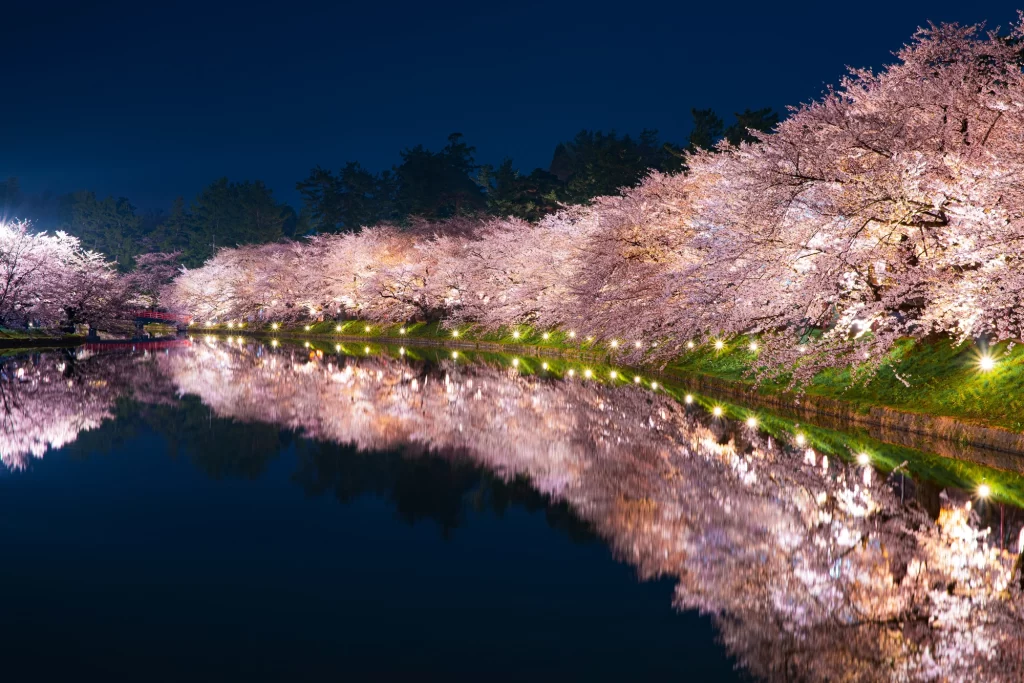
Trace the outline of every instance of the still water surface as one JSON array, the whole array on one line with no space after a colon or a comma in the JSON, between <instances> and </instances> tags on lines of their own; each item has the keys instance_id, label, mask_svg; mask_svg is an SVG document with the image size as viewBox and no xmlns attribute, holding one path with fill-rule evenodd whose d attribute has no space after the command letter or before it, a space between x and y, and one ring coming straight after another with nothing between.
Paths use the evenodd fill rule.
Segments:
<instances>
[{"instance_id":1,"label":"still water surface","mask_svg":"<svg viewBox=\"0 0 1024 683\"><path fill-rule=\"evenodd\" d=\"M0 369L3 423L0 477L1 563L0 649L5 680L523 680L836 680L930 679L963 670L986 680L1020 680L1022 645L1020 594L1010 577L1020 513L921 477L880 471L811 449L770 428L711 416L640 383L595 381L532 362L389 349L273 347L249 340L212 339L159 349L60 351L14 357ZM1003 540L983 535L998 517ZM992 471L1005 488L1018 480Z\"/></svg>"}]
</instances>

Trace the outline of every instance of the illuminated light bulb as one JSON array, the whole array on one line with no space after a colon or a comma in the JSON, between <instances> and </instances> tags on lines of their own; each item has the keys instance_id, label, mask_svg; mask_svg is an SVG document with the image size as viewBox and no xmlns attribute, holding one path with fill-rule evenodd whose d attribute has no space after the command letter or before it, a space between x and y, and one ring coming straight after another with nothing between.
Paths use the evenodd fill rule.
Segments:
<instances>
[{"instance_id":1,"label":"illuminated light bulb","mask_svg":"<svg viewBox=\"0 0 1024 683\"><path fill-rule=\"evenodd\" d=\"M802 345L800 346L799 346L798 350L801 354L806 352L806 346Z\"/></svg>"},{"instance_id":2,"label":"illuminated light bulb","mask_svg":"<svg viewBox=\"0 0 1024 683\"><path fill-rule=\"evenodd\" d=\"M745 422L747 427L754 428L758 426L758 421L756 417L751 416L747 418Z\"/></svg>"},{"instance_id":3,"label":"illuminated light bulb","mask_svg":"<svg viewBox=\"0 0 1024 683\"><path fill-rule=\"evenodd\" d=\"M305 331L309 331L311 330L311 326L307 325L304 328Z\"/></svg>"},{"instance_id":4,"label":"illuminated light bulb","mask_svg":"<svg viewBox=\"0 0 1024 683\"><path fill-rule=\"evenodd\" d=\"M634 376L634 383L636 384L640 384L641 382L641 377L639 376Z\"/></svg>"},{"instance_id":5,"label":"illuminated light bulb","mask_svg":"<svg viewBox=\"0 0 1024 683\"><path fill-rule=\"evenodd\" d=\"M234 324L233 322L229 322L228 321L227 326L229 329L233 329L234 328Z\"/></svg>"},{"instance_id":6,"label":"illuminated light bulb","mask_svg":"<svg viewBox=\"0 0 1024 683\"><path fill-rule=\"evenodd\" d=\"M687 404L692 404L694 399L692 395L690 394L686 394L684 398L684 402Z\"/></svg>"},{"instance_id":7,"label":"illuminated light bulb","mask_svg":"<svg viewBox=\"0 0 1024 683\"><path fill-rule=\"evenodd\" d=\"M805 436L802 434L797 434L795 438L796 444L801 446L805 444L806 440Z\"/></svg>"},{"instance_id":8,"label":"illuminated light bulb","mask_svg":"<svg viewBox=\"0 0 1024 683\"><path fill-rule=\"evenodd\" d=\"M309 348L310 347L310 343L308 341L303 343L305 348Z\"/></svg>"},{"instance_id":9,"label":"illuminated light bulb","mask_svg":"<svg viewBox=\"0 0 1024 683\"><path fill-rule=\"evenodd\" d=\"M688 343L687 341L687 348L689 349L693 349L695 345L693 341L689 341Z\"/></svg>"},{"instance_id":10,"label":"illuminated light bulb","mask_svg":"<svg viewBox=\"0 0 1024 683\"><path fill-rule=\"evenodd\" d=\"M751 342L749 346L749 350L755 353L758 349L758 344L755 342Z\"/></svg>"},{"instance_id":11,"label":"illuminated light bulb","mask_svg":"<svg viewBox=\"0 0 1024 683\"><path fill-rule=\"evenodd\" d=\"M403 348L405 347L400 347L399 352L400 355L404 356L406 352L407 351Z\"/></svg>"},{"instance_id":12,"label":"illuminated light bulb","mask_svg":"<svg viewBox=\"0 0 1024 683\"><path fill-rule=\"evenodd\" d=\"M612 348L617 348L618 346L618 341L614 339L610 342L611 349Z\"/></svg>"},{"instance_id":13,"label":"illuminated light bulb","mask_svg":"<svg viewBox=\"0 0 1024 683\"><path fill-rule=\"evenodd\" d=\"M981 370L987 372L993 370L995 366L995 361L990 355L985 355L980 358L979 362L979 366Z\"/></svg>"},{"instance_id":14,"label":"illuminated light bulb","mask_svg":"<svg viewBox=\"0 0 1024 683\"><path fill-rule=\"evenodd\" d=\"M512 361L513 368L514 367L518 367L520 362L518 358L514 358Z\"/></svg>"},{"instance_id":15,"label":"illuminated light bulb","mask_svg":"<svg viewBox=\"0 0 1024 683\"><path fill-rule=\"evenodd\" d=\"M589 369L585 369L584 374L585 378L591 378L593 375L592 371Z\"/></svg>"},{"instance_id":16,"label":"illuminated light bulb","mask_svg":"<svg viewBox=\"0 0 1024 683\"><path fill-rule=\"evenodd\" d=\"M371 331L371 326L367 325L364 327L364 331L368 333Z\"/></svg>"},{"instance_id":17,"label":"illuminated light bulb","mask_svg":"<svg viewBox=\"0 0 1024 683\"><path fill-rule=\"evenodd\" d=\"M610 377L611 379L615 379L619 376L618 375L617 371L613 370L610 373Z\"/></svg>"},{"instance_id":18,"label":"illuminated light bulb","mask_svg":"<svg viewBox=\"0 0 1024 683\"><path fill-rule=\"evenodd\" d=\"M520 333L518 330L514 330L513 332L513 336L516 340L517 339L520 337Z\"/></svg>"},{"instance_id":19,"label":"illuminated light bulb","mask_svg":"<svg viewBox=\"0 0 1024 683\"><path fill-rule=\"evenodd\" d=\"M273 323L271 326L273 330L278 330L279 328L279 324L277 323Z\"/></svg>"},{"instance_id":20,"label":"illuminated light bulb","mask_svg":"<svg viewBox=\"0 0 1024 683\"><path fill-rule=\"evenodd\" d=\"M457 330L453 330L452 333L452 337L457 338L459 335L459 331Z\"/></svg>"},{"instance_id":21,"label":"illuminated light bulb","mask_svg":"<svg viewBox=\"0 0 1024 683\"><path fill-rule=\"evenodd\" d=\"M657 390L659 386L660 385L656 382L652 382L651 385L650 384L652 390Z\"/></svg>"},{"instance_id":22,"label":"illuminated light bulb","mask_svg":"<svg viewBox=\"0 0 1024 683\"><path fill-rule=\"evenodd\" d=\"M721 340L717 340L714 345L716 350L720 350L724 348L724 342Z\"/></svg>"},{"instance_id":23,"label":"illuminated light bulb","mask_svg":"<svg viewBox=\"0 0 1024 683\"><path fill-rule=\"evenodd\" d=\"M276 348L279 344L278 340L275 339L271 341L271 345Z\"/></svg>"},{"instance_id":24,"label":"illuminated light bulb","mask_svg":"<svg viewBox=\"0 0 1024 683\"><path fill-rule=\"evenodd\" d=\"M723 414L723 409L719 406L715 406L712 411L714 416L719 417Z\"/></svg>"},{"instance_id":25,"label":"illuminated light bulb","mask_svg":"<svg viewBox=\"0 0 1024 683\"><path fill-rule=\"evenodd\" d=\"M546 332L544 333L543 333L542 337L544 340L548 340L550 338L550 334Z\"/></svg>"},{"instance_id":26,"label":"illuminated light bulb","mask_svg":"<svg viewBox=\"0 0 1024 683\"><path fill-rule=\"evenodd\" d=\"M407 328L403 327L399 329L399 333L402 335L405 335L406 333L406 329Z\"/></svg>"},{"instance_id":27,"label":"illuminated light bulb","mask_svg":"<svg viewBox=\"0 0 1024 683\"><path fill-rule=\"evenodd\" d=\"M991 487L987 484L983 483L977 487L977 495L981 498L988 498L991 494Z\"/></svg>"},{"instance_id":28,"label":"illuminated light bulb","mask_svg":"<svg viewBox=\"0 0 1024 683\"><path fill-rule=\"evenodd\" d=\"M336 332L340 332L342 331L342 327L340 324L335 326L335 330Z\"/></svg>"},{"instance_id":29,"label":"illuminated light bulb","mask_svg":"<svg viewBox=\"0 0 1024 683\"><path fill-rule=\"evenodd\" d=\"M458 353L457 351L453 351L451 354L451 356L453 359L457 359L458 357Z\"/></svg>"},{"instance_id":30,"label":"illuminated light bulb","mask_svg":"<svg viewBox=\"0 0 1024 683\"><path fill-rule=\"evenodd\" d=\"M212 336L208 335L205 337L205 341L208 343L213 343L214 339Z\"/></svg>"},{"instance_id":31,"label":"illuminated light bulb","mask_svg":"<svg viewBox=\"0 0 1024 683\"><path fill-rule=\"evenodd\" d=\"M635 348L639 348L638 349L642 347L642 342L638 341L637 340L634 344Z\"/></svg>"},{"instance_id":32,"label":"illuminated light bulb","mask_svg":"<svg viewBox=\"0 0 1024 683\"><path fill-rule=\"evenodd\" d=\"M240 322L238 325L239 328L242 328L246 325L245 324L244 322Z\"/></svg>"},{"instance_id":33,"label":"illuminated light bulb","mask_svg":"<svg viewBox=\"0 0 1024 683\"><path fill-rule=\"evenodd\" d=\"M369 354L370 352L370 347L366 346L365 348L364 346L364 353Z\"/></svg>"},{"instance_id":34,"label":"illuminated light bulb","mask_svg":"<svg viewBox=\"0 0 1024 683\"><path fill-rule=\"evenodd\" d=\"M568 374L569 377L573 377L575 374L575 370L573 369L569 369L567 374Z\"/></svg>"},{"instance_id":35,"label":"illuminated light bulb","mask_svg":"<svg viewBox=\"0 0 1024 683\"><path fill-rule=\"evenodd\" d=\"M341 346L340 344L336 344L335 347L336 352L340 352L342 347Z\"/></svg>"},{"instance_id":36,"label":"illuminated light bulb","mask_svg":"<svg viewBox=\"0 0 1024 683\"><path fill-rule=\"evenodd\" d=\"M542 362L542 369L544 370L548 370L549 368L549 367L548 363L544 362L543 364Z\"/></svg>"},{"instance_id":37,"label":"illuminated light bulb","mask_svg":"<svg viewBox=\"0 0 1024 683\"><path fill-rule=\"evenodd\" d=\"M569 337L571 338L575 338L576 336L576 332L574 331L570 331L569 333Z\"/></svg>"}]
</instances>

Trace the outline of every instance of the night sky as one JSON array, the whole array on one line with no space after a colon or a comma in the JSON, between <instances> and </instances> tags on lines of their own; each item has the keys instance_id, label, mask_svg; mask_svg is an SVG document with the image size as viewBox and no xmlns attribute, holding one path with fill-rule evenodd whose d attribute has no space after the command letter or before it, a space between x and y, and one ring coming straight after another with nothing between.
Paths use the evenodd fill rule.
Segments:
<instances>
[{"instance_id":1,"label":"night sky","mask_svg":"<svg viewBox=\"0 0 1024 683\"><path fill-rule=\"evenodd\" d=\"M689 130L691 107L713 107L729 121L732 111L811 100L842 75L845 66L880 66L927 20L1008 24L1016 17L1014 2L892 1L880 2L671 3L439 2L288 3L10 2L0 12L6 58L0 124L0 178L18 175L26 192L88 190L128 197L141 208L164 207L179 194L189 198L214 178L264 179L280 198L296 203L294 184L318 164L334 168L354 159L376 171L397 163L399 149L420 143L438 149L451 131L464 132L481 162L497 162L509 155L522 170L548 165L554 146L584 128L636 133L645 127L658 128L665 139L683 141Z\"/></svg>"}]
</instances>

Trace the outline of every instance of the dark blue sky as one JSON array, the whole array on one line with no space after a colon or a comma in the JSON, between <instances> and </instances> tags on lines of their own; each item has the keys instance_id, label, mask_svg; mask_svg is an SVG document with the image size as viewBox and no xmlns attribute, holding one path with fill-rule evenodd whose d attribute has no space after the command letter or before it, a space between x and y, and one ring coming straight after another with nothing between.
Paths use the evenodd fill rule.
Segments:
<instances>
[{"instance_id":1,"label":"dark blue sky","mask_svg":"<svg viewBox=\"0 0 1024 683\"><path fill-rule=\"evenodd\" d=\"M710 106L725 114L745 107L782 106L812 99L842 75L845 65L879 66L926 20L1007 24L1015 18L1014 3L948 1L703 3L397 2L43 2L8 3L0 13L6 59L0 122L0 177L19 176L26 191L87 189L127 196L143 208L165 206L177 195L190 197L215 177L265 180L283 200L297 201L293 184L317 164L334 167L355 159L376 170L398 162L398 150L419 143L438 149L450 132L461 131L478 150L478 161L495 162L510 155L523 170L548 165L554 145L584 127L634 133L645 127L658 128L666 139L683 140L689 129L689 108Z\"/></svg>"}]
</instances>

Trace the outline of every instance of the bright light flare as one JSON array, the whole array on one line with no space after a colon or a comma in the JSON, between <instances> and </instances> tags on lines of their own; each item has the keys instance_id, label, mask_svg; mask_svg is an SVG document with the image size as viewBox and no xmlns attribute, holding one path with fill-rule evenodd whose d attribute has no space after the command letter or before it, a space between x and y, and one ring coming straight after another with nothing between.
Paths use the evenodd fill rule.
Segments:
<instances>
[{"instance_id":1,"label":"bright light flare","mask_svg":"<svg viewBox=\"0 0 1024 683\"><path fill-rule=\"evenodd\" d=\"M547 370L549 369L549 366L547 362L543 362L545 363L542 363L542 369L546 371Z\"/></svg>"},{"instance_id":2,"label":"bright light flare","mask_svg":"<svg viewBox=\"0 0 1024 683\"><path fill-rule=\"evenodd\" d=\"M688 349L692 349L696 346L695 345L693 341L689 341L686 346L687 346Z\"/></svg>"},{"instance_id":3,"label":"bright light flare","mask_svg":"<svg viewBox=\"0 0 1024 683\"><path fill-rule=\"evenodd\" d=\"M459 354L458 353L457 351L452 351L451 355L452 359L457 359Z\"/></svg>"},{"instance_id":4,"label":"bright light flare","mask_svg":"<svg viewBox=\"0 0 1024 683\"><path fill-rule=\"evenodd\" d=\"M634 344L635 348L639 349L642 348L642 342L638 341L637 340Z\"/></svg>"},{"instance_id":5,"label":"bright light flare","mask_svg":"<svg viewBox=\"0 0 1024 683\"><path fill-rule=\"evenodd\" d=\"M542 337L544 340L548 340L550 339L550 335L548 332L544 332L546 333L543 333Z\"/></svg>"},{"instance_id":6,"label":"bright light flare","mask_svg":"<svg viewBox=\"0 0 1024 683\"><path fill-rule=\"evenodd\" d=\"M983 372L988 372L994 369L995 365L995 360L990 355L986 354L981 356L978 362L979 367Z\"/></svg>"},{"instance_id":7,"label":"bright light flare","mask_svg":"<svg viewBox=\"0 0 1024 683\"><path fill-rule=\"evenodd\" d=\"M634 376L634 383L636 384L640 384L641 382L641 377L639 376Z\"/></svg>"},{"instance_id":8,"label":"bright light flare","mask_svg":"<svg viewBox=\"0 0 1024 683\"><path fill-rule=\"evenodd\" d=\"M724 342L721 340L717 340L714 345L714 346L716 350L720 350L724 348Z\"/></svg>"},{"instance_id":9,"label":"bright light flare","mask_svg":"<svg viewBox=\"0 0 1024 683\"><path fill-rule=\"evenodd\" d=\"M990 486L987 484L983 483L978 486L977 490L977 494L979 498L984 499L989 498L992 492Z\"/></svg>"},{"instance_id":10,"label":"bright light flare","mask_svg":"<svg viewBox=\"0 0 1024 683\"><path fill-rule=\"evenodd\" d=\"M862 452L857 455L857 463L862 466L867 466L870 462L870 456L866 452Z\"/></svg>"},{"instance_id":11,"label":"bright light flare","mask_svg":"<svg viewBox=\"0 0 1024 683\"><path fill-rule=\"evenodd\" d=\"M575 338L576 336L576 332L574 331L570 331L568 335L571 338Z\"/></svg>"},{"instance_id":12,"label":"bright light flare","mask_svg":"<svg viewBox=\"0 0 1024 683\"><path fill-rule=\"evenodd\" d=\"M336 332L340 332L342 331L342 327L340 324L335 326L335 330Z\"/></svg>"},{"instance_id":13,"label":"bright light flare","mask_svg":"<svg viewBox=\"0 0 1024 683\"><path fill-rule=\"evenodd\" d=\"M371 330L371 326L367 325L364 327L364 331L368 334Z\"/></svg>"},{"instance_id":14,"label":"bright light flare","mask_svg":"<svg viewBox=\"0 0 1024 683\"><path fill-rule=\"evenodd\" d=\"M686 394L684 398L684 402L689 405L693 403L694 399L692 395L690 394Z\"/></svg>"},{"instance_id":15,"label":"bright light flare","mask_svg":"<svg viewBox=\"0 0 1024 683\"><path fill-rule=\"evenodd\" d=\"M752 428L756 428L758 425L758 421L756 417L751 416L746 419L745 423L747 427Z\"/></svg>"},{"instance_id":16,"label":"bright light flare","mask_svg":"<svg viewBox=\"0 0 1024 683\"><path fill-rule=\"evenodd\" d=\"M589 379L593 377L593 372L589 369L585 369L584 372L584 376Z\"/></svg>"},{"instance_id":17,"label":"bright light flare","mask_svg":"<svg viewBox=\"0 0 1024 683\"><path fill-rule=\"evenodd\" d=\"M650 384L652 390L657 390L659 386L658 382L654 381L656 382L651 382L651 386Z\"/></svg>"},{"instance_id":18,"label":"bright light flare","mask_svg":"<svg viewBox=\"0 0 1024 683\"><path fill-rule=\"evenodd\" d=\"M712 412L715 417L721 417L723 413L723 409L719 406L714 406Z\"/></svg>"},{"instance_id":19,"label":"bright light flare","mask_svg":"<svg viewBox=\"0 0 1024 683\"><path fill-rule=\"evenodd\" d=\"M275 331L279 329L279 324L277 323L273 323L271 326L272 330L276 330Z\"/></svg>"},{"instance_id":20,"label":"bright light flare","mask_svg":"<svg viewBox=\"0 0 1024 683\"><path fill-rule=\"evenodd\" d=\"M305 327L304 325L304 330L308 332L309 331L311 330L311 326L307 325Z\"/></svg>"},{"instance_id":21,"label":"bright light flare","mask_svg":"<svg viewBox=\"0 0 1024 683\"><path fill-rule=\"evenodd\" d=\"M457 338L459 335L459 331L457 330L453 330L452 332L452 336L453 338Z\"/></svg>"},{"instance_id":22,"label":"bright light flare","mask_svg":"<svg viewBox=\"0 0 1024 683\"><path fill-rule=\"evenodd\" d=\"M804 435L802 434L797 434L795 438L795 441L797 445L802 446L806 443L806 439Z\"/></svg>"},{"instance_id":23,"label":"bright light flare","mask_svg":"<svg viewBox=\"0 0 1024 683\"><path fill-rule=\"evenodd\" d=\"M520 363L519 359L518 358L514 358L512 361L513 368L514 367L518 367Z\"/></svg>"},{"instance_id":24,"label":"bright light flare","mask_svg":"<svg viewBox=\"0 0 1024 683\"><path fill-rule=\"evenodd\" d=\"M751 352L756 352L759 348L757 343L755 342L751 342L748 347Z\"/></svg>"},{"instance_id":25,"label":"bright light flare","mask_svg":"<svg viewBox=\"0 0 1024 683\"><path fill-rule=\"evenodd\" d=\"M520 338L520 333L518 330L514 330L513 333L513 338L518 339Z\"/></svg>"},{"instance_id":26,"label":"bright light flare","mask_svg":"<svg viewBox=\"0 0 1024 683\"><path fill-rule=\"evenodd\" d=\"M610 374L610 378L614 380L618 378L618 374L617 371L613 370L608 374Z\"/></svg>"},{"instance_id":27,"label":"bright light flare","mask_svg":"<svg viewBox=\"0 0 1024 683\"><path fill-rule=\"evenodd\" d=\"M613 339L610 343L611 348L617 348L619 343L617 340Z\"/></svg>"},{"instance_id":28,"label":"bright light flare","mask_svg":"<svg viewBox=\"0 0 1024 683\"><path fill-rule=\"evenodd\" d=\"M399 333L402 335L405 335L406 333L406 329L407 328L403 327L399 329Z\"/></svg>"},{"instance_id":29,"label":"bright light flare","mask_svg":"<svg viewBox=\"0 0 1024 683\"><path fill-rule=\"evenodd\" d=\"M371 350L370 347L366 346L365 348L364 346L364 352L365 354L369 354Z\"/></svg>"}]
</instances>

